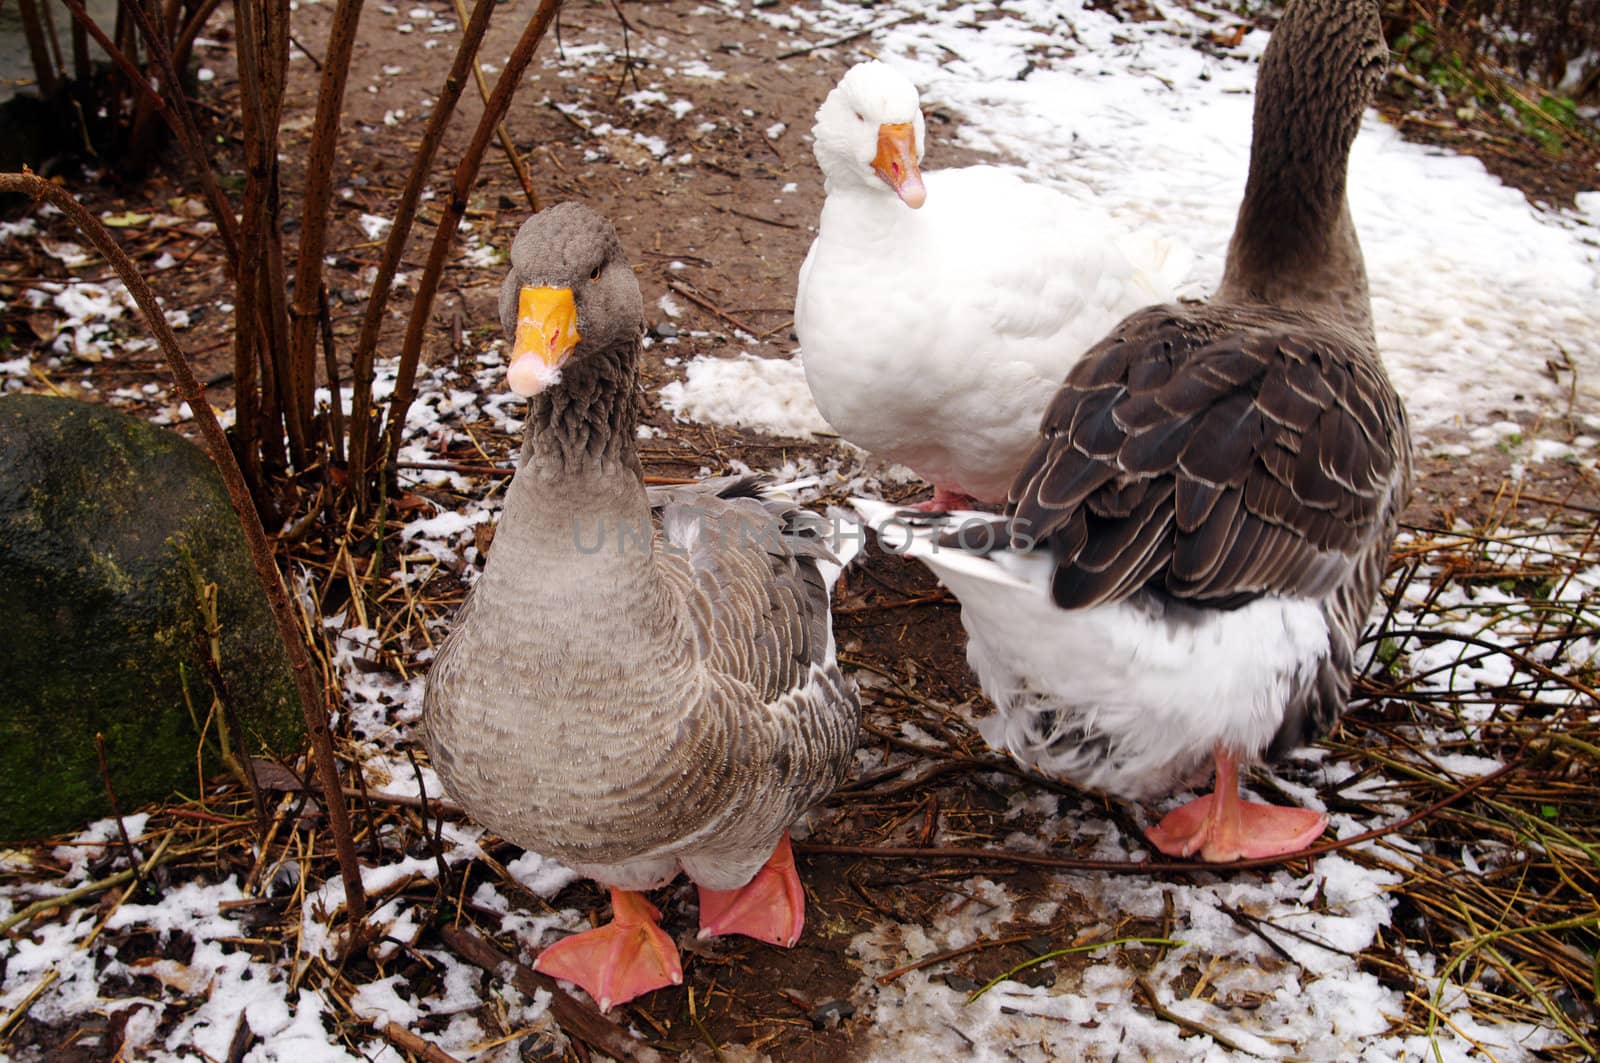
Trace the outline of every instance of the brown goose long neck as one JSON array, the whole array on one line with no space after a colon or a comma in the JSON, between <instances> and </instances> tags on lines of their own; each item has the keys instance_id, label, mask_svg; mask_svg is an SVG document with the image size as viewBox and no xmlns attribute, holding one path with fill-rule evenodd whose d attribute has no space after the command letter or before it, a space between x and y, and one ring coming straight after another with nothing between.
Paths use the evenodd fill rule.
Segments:
<instances>
[{"instance_id":1,"label":"brown goose long neck","mask_svg":"<svg viewBox=\"0 0 1600 1063\"><path fill-rule=\"evenodd\" d=\"M563 370L561 381L531 401L521 463L533 465L542 476L569 476L622 469L637 474L641 472L634 443L641 413L636 342L613 349L589 354Z\"/></svg>"},{"instance_id":2,"label":"brown goose long neck","mask_svg":"<svg viewBox=\"0 0 1600 1063\"><path fill-rule=\"evenodd\" d=\"M1347 163L1362 113L1383 70L1387 54L1373 0L1294 0L1273 34L1258 76L1249 177L1229 249L1219 300L1235 302L1258 302L1331 315L1370 334L1370 309L1364 263L1346 198Z\"/></svg>"}]
</instances>

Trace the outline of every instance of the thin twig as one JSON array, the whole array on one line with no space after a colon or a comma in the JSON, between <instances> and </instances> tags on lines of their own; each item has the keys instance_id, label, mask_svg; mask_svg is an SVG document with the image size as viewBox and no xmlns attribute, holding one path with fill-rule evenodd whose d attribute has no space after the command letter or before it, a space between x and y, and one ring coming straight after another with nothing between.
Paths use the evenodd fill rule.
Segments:
<instances>
[{"instance_id":1,"label":"thin twig","mask_svg":"<svg viewBox=\"0 0 1600 1063\"><path fill-rule=\"evenodd\" d=\"M438 825L435 833L429 833L427 817L427 798L424 779L413 748L407 745L405 752L416 778L419 794L418 808L424 837L428 841L436 863L440 896L443 897L448 884L449 870L445 860L439 838L443 823L442 815L437 817Z\"/></svg>"},{"instance_id":2,"label":"thin twig","mask_svg":"<svg viewBox=\"0 0 1600 1063\"><path fill-rule=\"evenodd\" d=\"M878 985L888 985L904 975L969 953L1028 941L1046 931L1041 929L1000 938L978 940L966 945L946 950L926 956L909 964L904 965L876 978Z\"/></svg>"},{"instance_id":3,"label":"thin twig","mask_svg":"<svg viewBox=\"0 0 1600 1063\"><path fill-rule=\"evenodd\" d=\"M1488 932L1471 941L1449 961L1437 977L1435 989L1430 1000L1430 1015L1425 1031L1438 1063L1445 1063L1442 1051L1435 1036L1441 1001L1450 976L1474 953L1501 940L1522 935L1572 929L1600 927L1600 914L1592 914L1539 926L1511 926ZM1594 1051L1593 1046L1587 1046L1592 1058Z\"/></svg>"},{"instance_id":4,"label":"thin twig","mask_svg":"<svg viewBox=\"0 0 1600 1063\"><path fill-rule=\"evenodd\" d=\"M718 306L695 289L673 278L667 278L666 286L742 331L752 336L756 334L756 329Z\"/></svg>"},{"instance_id":5,"label":"thin twig","mask_svg":"<svg viewBox=\"0 0 1600 1063\"><path fill-rule=\"evenodd\" d=\"M75 902L148 874L177 855L168 856L167 851L173 836L168 834L161 843L143 863L96 881L66 892L39 900L27 906L0 922L0 934L4 934L40 914Z\"/></svg>"},{"instance_id":6,"label":"thin twig","mask_svg":"<svg viewBox=\"0 0 1600 1063\"><path fill-rule=\"evenodd\" d=\"M810 54L813 52L847 43L899 24L909 20L922 17L919 12L908 12L852 32L823 40L779 54L776 59L785 60Z\"/></svg>"},{"instance_id":7,"label":"thin twig","mask_svg":"<svg viewBox=\"0 0 1600 1063\"><path fill-rule=\"evenodd\" d=\"M1157 1017L1195 1034L1208 1037L1231 1052L1240 1053L1257 1058L1262 1058L1259 1053L1249 1051L1210 1027L1176 1013L1161 1004L1154 990L1143 975L1136 976L1136 983L1145 997L1148 1006Z\"/></svg>"},{"instance_id":8,"label":"thin twig","mask_svg":"<svg viewBox=\"0 0 1600 1063\"><path fill-rule=\"evenodd\" d=\"M496 0L476 0L471 17L465 23L453 63L434 104L421 142L414 154L404 189L394 208L394 217L368 298L351 363L352 399L348 446L348 465L353 481L357 508L366 513L373 494L369 471L373 427L372 404L376 348L390 292L416 216L417 206L438 148L464 88L469 69L475 61ZM414 312L426 313L431 300L429 304L414 302Z\"/></svg>"},{"instance_id":9,"label":"thin twig","mask_svg":"<svg viewBox=\"0 0 1600 1063\"><path fill-rule=\"evenodd\" d=\"M387 1039L405 1052L416 1056L427 1063L459 1063L458 1059L443 1050L436 1044L412 1032L398 1023L392 1021L382 1028L381 1032Z\"/></svg>"},{"instance_id":10,"label":"thin twig","mask_svg":"<svg viewBox=\"0 0 1600 1063\"><path fill-rule=\"evenodd\" d=\"M560 7L561 0L541 0L504 67L478 125L455 170L450 196L435 232L434 241L417 284L397 368L395 387L388 409L387 436L382 460L389 463L397 456L409 408L415 397L415 384L424 334L428 331L432 307L443 273L445 262L494 127L506 113L521 78Z\"/></svg>"},{"instance_id":11,"label":"thin twig","mask_svg":"<svg viewBox=\"0 0 1600 1063\"><path fill-rule=\"evenodd\" d=\"M1133 944L1164 947L1186 945L1186 942L1165 937L1148 938L1140 937L1123 937L1104 941L1084 942L1060 949L1052 950L1023 962L993 978L989 982L970 993L964 1003L970 1005L999 984L1012 978L1022 970L1068 955Z\"/></svg>"},{"instance_id":12,"label":"thin twig","mask_svg":"<svg viewBox=\"0 0 1600 1063\"><path fill-rule=\"evenodd\" d=\"M833 612L834 616L851 615L908 608L931 604L960 604L946 589L941 587L938 591L897 601L864 603L834 607Z\"/></svg>"},{"instance_id":13,"label":"thin twig","mask_svg":"<svg viewBox=\"0 0 1600 1063\"><path fill-rule=\"evenodd\" d=\"M96 749L98 766L104 788L118 833L129 862L130 867L134 869L136 883L142 887L144 878L140 872L138 855L127 832L113 785L106 753L103 733L96 732L94 740Z\"/></svg>"},{"instance_id":14,"label":"thin twig","mask_svg":"<svg viewBox=\"0 0 1600 1063\"><path fill-rule=\"evenodd\" d=\"M59 978L60 969L51 967L39 982L0 1023L0 1039L8 1036L11 1028L23 1018L42 994Z\"/></svg>"},{"instance_id":15,"label":"thin twig","mask_svg":"<svg viewBox=\"0 0 1600 1063\"><path fill-rule=\"evenodd\" d=\"M496 137L523 189L531 211L537 213L541 208L525 162L518 151L502 118L495 126ZM481 65L474 56L472 63L472 72L482 101L488 103L491 94ZM469 20L463 0L452 0L458 19L463 25Z\"/></svg>"}]
</instances>

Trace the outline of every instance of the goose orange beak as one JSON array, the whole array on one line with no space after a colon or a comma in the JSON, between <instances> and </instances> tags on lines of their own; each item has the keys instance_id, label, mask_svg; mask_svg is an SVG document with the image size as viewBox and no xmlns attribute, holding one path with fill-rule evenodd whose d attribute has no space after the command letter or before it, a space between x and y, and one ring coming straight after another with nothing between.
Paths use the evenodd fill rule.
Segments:
<instances>
[{"instance_id":1,"label":"goose orange beak","mask_svg":"<svg viewBox=\"0 0 1600 1063\"><path fill-rule=\"evenodd\" d=\"M513 392L524 397L535 395L558 381L561 369L581 338L577 326L577 313L573 294L569 288L523 287L519 293L518 319L513 344L512 361L508 371L508 384Z\"/></svg>"},{"instance_id":2,"label":"goose orange beak","mask_svg":"<svg viewBox=\"0 0 1600 1063\"><path fill-rule=\"evenodd\" d=\"M880 125L877 152L872 162L873 169L896 193L907 206L916 209L925 203L926 194L917 159L913 124L909 122Z\"/></svg>"}]
</instances>

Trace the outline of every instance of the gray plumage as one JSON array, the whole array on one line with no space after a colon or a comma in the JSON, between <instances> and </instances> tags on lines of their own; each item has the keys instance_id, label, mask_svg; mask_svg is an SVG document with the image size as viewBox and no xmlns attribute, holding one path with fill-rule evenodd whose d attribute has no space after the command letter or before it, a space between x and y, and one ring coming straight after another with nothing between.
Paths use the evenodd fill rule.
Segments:
<instances>
[{"instance_id":1,"label":"gray plumage","mask_svg":"<svg viewBox=\"0 0 1600 1063\"><path fill-rule=\"evenodd\" d=\"M762 496L760 481L738 477L646 492L634 444L640 402L637 373L642 307L636 282L611 225L586 208L566 203L537 214L514 241L500 312L510 338L521 285L564 286L574 291L582 340L558 382L531 400L527 436L487 564L432 666L425 698L426 743L446 788L476 819L508 839L606 884L632 890L653 888L683 869L697 884L719 891L742 886L771 854L781 832L845 777L861 715L856 690L836 666L829 608L831 555L802 510Z\"/></svg>"},{"instance_id":2,"label":"gray plumage","mask_svg":"<svg viewBox=\"0 0 1600 1063\"><path fill-rule=\"evenodd\" d=\"M1265 754L1278 755L1328 730L1347 701L1354 650L1377 590L1411 482L1410 439L1403 407L1384 370L1373 337L1366 275L1345 192L1348 152L1387 57L1374 0L1294 0L1273 34L1259 73L1250 173L1219 292L1207 305L1154 305L1129 317L1077 362L1043 419L1042 437L1012 488L1017 534L1047 545L1055 562L1049 589L1058 607L1076 610L1125 601L1193 618L1193 611L1233 610L1270 596L1320 602L1329 644L1313 672L1297 679ZM1046 729L1085 743L1084 757L1098 758L1092 727L1051 715ZM1211 753L1200 748L1188 755L1191 770ZM1071 761L1067 742L1051 753Z\"/></svg>"}]
</instances>

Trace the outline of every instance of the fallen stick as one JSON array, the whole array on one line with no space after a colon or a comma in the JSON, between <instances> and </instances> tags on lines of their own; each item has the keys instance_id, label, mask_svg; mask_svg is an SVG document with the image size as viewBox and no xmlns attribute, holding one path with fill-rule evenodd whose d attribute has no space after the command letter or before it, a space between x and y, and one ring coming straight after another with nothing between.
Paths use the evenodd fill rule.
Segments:
<instances>
[{"instance_id":1,"label":"fallen stick","mask_svg":"<svg viewBox=\"0 0 1600 1063\"><path fill-rule=\"evenodd\" d=\"M412 1032L398 1023L390 1022L380 1032L397 1047L429 1063L459 1063L458 1059L445 1051L432 1042Z\"/></svg>"},{"instance_id":2,"label":"fallen stick","mask_svg":"<svg viewBox=\"0 0 1600 1063\"><path fill-rule=\"evenodd\" d=\"M665 282L667 287L737 328L752 336L757 335L757 330L719 307L694 289L673 279L669 279Z\"/></svg>"},{"instance_id":3,"label":"fallen stick","mask_svg":"<svg viewBox=\"0 0 1600 1063\"><path fill-rule=\"evenodd\" d=\"M1047 931L1042 928L1022 933L991 939L982 939L968 944L929 955L879 976L875 980L880 985L888 985L905 974L977 951L1025 942Z\"/></svg>"},{"instance_id":4,"label":"fallen stick","mask_svg":"<svg viewBox=\"0 0 1600 1063\"><path fill-rule=\"evenodd\" d=\"M0 923L0 935L42 913L77 901L121 884L147 875L154 869L179 855L166 853L173 836L169 833L149 858L140 865L129 868L105 878L35 902L18 911Z\"/></svg>"},{"instance_id":5,"label":"fallen stick","mask_svg":"<svg viewBox=\"0 0 1600 1063\"><path fill-rule=\"evenodd\" d=\"M916 12L908 12L847 34L829 38L779 54L776 58L783 60L806 55L819 50L847 43L914 18L922 17Z\"/></svg>"},{"instance_id":6,"label":"fallen stick","mask_svg":"<svg viewBox=\"0 0 1600 1063\"><path fill-rule=\"evenodd\" d=\"M1154 990L1146 980L1143 974L1137 976L1135 982L1145 997L1147 1006L1157 1017L1193 1034L1210 1038L1217 1044L1236 1054L1240 1054L1256 1058L1263 1058L1260 1054L1243 1048L1235 1042L1212 1028L1175 1012L1161 1004Z\"/></svg>"},{"instance_id":7,"label":"fallen stick","mask_svg":"<svg viewBox=\"0 0 1600 1063\"><path fill-rule=\"evenodd\" d=\"M896 601L838 606L833 609L834 615L853 615L933 604L958 604L958 600L946 590L942 588L937 592Z\"/></svg>"}]
</instances>

